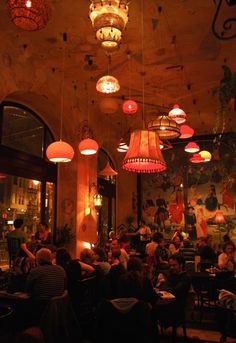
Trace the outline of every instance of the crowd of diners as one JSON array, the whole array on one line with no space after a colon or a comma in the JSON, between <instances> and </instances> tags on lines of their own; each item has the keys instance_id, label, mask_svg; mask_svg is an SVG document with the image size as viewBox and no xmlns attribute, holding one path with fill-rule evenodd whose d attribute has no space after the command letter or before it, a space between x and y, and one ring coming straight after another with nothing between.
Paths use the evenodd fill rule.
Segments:
<instances>
[{"instance_id":1,"label":"crowd of diners","mask_svg":"<svg viewBox=\"0 0 236 343\"><path fill-rule=\"evenodd\" d=\"M42 222L36 236L38 243L33 253L28 249L23 231L23 221L17 219L14 223L15 229L9 236L21 237L21 243L19 253L15 260L9 279L7 291L12 292L26 291L30 296L30 300L23 311L24 327L37 325L48 301L53 297L62 295L66 288L72 298L79 281L93 277L96 281L96 306L104 299L113 300L119 298L135 299L147 303L152 313L153 328L157 326L159 316L157 303L161 295L161 291L168 291L174 295L177 308L181 314L184 308L187 296L191 289L191 274L185 271L184 249L193 246L197 249L197 254L200 258L200 269L206 269L213 266L217 272L230 272L234 275L236 268L235 244L225 235L221 253L214 251L211 245L211 237L200 237L194 245L184 234L181 229L177 229L171 240L167 243L161 232L155 232L139 246L136 250L130 249L131 235L124 233L117 238L114 234L105 246L95 246L90 249L86 248L81 251L79 258L72 258L68 250L63 247L51 249L51 238L46 225ZM153 337L157 337L156 331Z\"/></svg>"}]
</instances>

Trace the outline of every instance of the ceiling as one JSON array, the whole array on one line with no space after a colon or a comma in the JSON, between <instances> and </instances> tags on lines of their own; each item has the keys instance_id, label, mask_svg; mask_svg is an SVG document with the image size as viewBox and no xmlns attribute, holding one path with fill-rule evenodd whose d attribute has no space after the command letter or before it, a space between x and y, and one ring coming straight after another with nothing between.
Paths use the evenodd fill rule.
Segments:
<instances>
[{"instance_id":1,"label":"ceiling","mask_svg":"<svg viewBox=\"0 0 236 343\"><path fill-rule=\"evenodd\" d=\"M116 113L109 115L118 132L123 127L134 129L142 127L142 118L146 123L163 111L168 111L173 103L179 103L187 114L187 123L193 127L197 135L234 131L236 126L235 111L228 111L224 116L215 114L220 107L217 94L213 95L213 89L218 86L223 76L222 64L228 65L232 71L236 71L236 39L220 40L212 32L212 23L219 1L193 0L152 0L144 1L143 14L141 0L132 0L129 6L129 21L119 50L111 56L110 74L119 79L121 90L112 96L119 105ZM17 90L32 91L48 98L51 103L59 104L58 94L62 76L63 32L67 33L65 68L65 99L85 112L88 104L93 103L97 112L106 119L108 115L100 112L100 103L104 96L96 91L95 86L98 79L107 73L108 59L95 36L88 14L90 1L86 0L48 1L52 8L51 18L46 27L39 31L31 32L23 31L15 26L9 18L4 1L0 3L1 20L0 24L1 54L0 95L2 100L9 93ZM227 1L223 0L216 26L218 31L222 32L222 23L229 17L236 17L236 5L229 6ZM122 112L122 101L130 95L139 105L139 112L128 118Z\"/></svg>"}]
</instances>

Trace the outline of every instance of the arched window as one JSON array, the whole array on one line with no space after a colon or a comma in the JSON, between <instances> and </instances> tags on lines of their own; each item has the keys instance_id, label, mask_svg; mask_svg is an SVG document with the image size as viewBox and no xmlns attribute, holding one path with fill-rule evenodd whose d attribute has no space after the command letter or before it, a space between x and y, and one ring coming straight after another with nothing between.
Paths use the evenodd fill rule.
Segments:
<instances>
[{"instance_id":1,"label":"arched window","mask_svg":"<svg viewBox=\"0 0 236 343\"><path fill-rule=\"evenodd\" d=\"M40 221L44 221L48 223L50 229L54 232L55 222L55 205L57 173L57 166L47 161L45 155L46 147L53 141L53 137L50 131L46 125L33 111L26 107L16 103L8 102L2 102L0 109L0 240L4 239L6 232L12 229L12 224L15 218L22 218L26 226L26 230L30 237L34 234Z\"/></svg>"}]
</instances>

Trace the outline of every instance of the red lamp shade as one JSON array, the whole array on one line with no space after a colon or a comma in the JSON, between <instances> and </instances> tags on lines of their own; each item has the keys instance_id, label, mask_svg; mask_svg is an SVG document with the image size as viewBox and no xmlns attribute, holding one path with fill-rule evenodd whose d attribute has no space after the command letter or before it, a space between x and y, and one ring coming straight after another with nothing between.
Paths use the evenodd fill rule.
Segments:
<instances>
[{"instance_id":1,"label":"red lamp shade","mask_svg":"<svg viewBox=\"0 0 236 343\"><path fill-rule=\"evenodd\" d=\"M161 153L160 148L160 144L158 135L154 131L144 130L137 130L131 133L129 148L124 159L122 166L123 169L129 171L139 173L151 173L164 171L166 168L166 164Z\"/></svg>"},{"instance_id":2,"label":"red lamp shade","mask_svg":"<svg viewBox=\"0 0 236 343\"><path fill-rule=\"evenodd\" d=\"M97 82L96 87L97 91L108 94L111 93L113 93L119 91L120 87L118 80L114 77L109 75L108 75L101 77Z\"/></svg>"},{"instance_id":3,"label":"red lamp shade","mask_svg":"<svg viewBox=\"0 0 236 343\"><path fill-rule=\"evenodd\" d=\"M120 152L127 152L128 150L128 146L125 141L121 138L119 143L117 147L117 151Z\"/></svg>"},{"instance_id":4,"label":"red lamp shade","mask_svg":"<svg viewBox=\"0 0 236 343\"><path fill-rule=\"evenodd\" d=\"M175 104L172 109L169 113L168 115L171 119L175 120L177 124L181 124L185 122L186 120L186 113L180 108L178 104Z\"/></svg>"},{"instance_id":5,"label":"red lamp shade","mask_svg":"<svg viewBox=\"0 0 236 343\"><path fill-rule=\"evenodd\" d=\"M46 1L47 0L8 0L7 5L8 11L12 21L18 27L24 30L31 31L39 30L44 28L50 18L51 13L51 9Z\"/></svg>"},{"instance_id":6,"label":"red lamp shade","mask_svg":"<svg viewBox=\"0 0 236 343\"><path fill-rule=\"evenodd\" d=\"M114 176L118 174L119 173L115 171L111 166L109 162L110 161L108 161L104 169L99 172L99 175L106 176Z\"/></svg>"},{"instance_id":7,"label":"red lamp shade","mask_svg":"<svg viewBox=\"0 0 236 343\"><path fill-rule=\"evenodd\" d=\"M126 100L123 104L122 108L124 113L126 114L131 115L137 112L138 106L136 102L130 99L128 100Z\"/></svg>"},{"instance_id":8,"label":"red lamp shade","mask_svg":"<svg viewBox=\"0 0 236 343\"><path fill-rule=\"evenodd\" d=\"M85 138L87 139L84 139L80 142L78 147L81 154L84 155L91 155L96 154L99 147L97 143L94 139L89 138Z\"/></svg>"},{"instance_id":9,"label":"red lamp shade","mask_svg":"<svg viewBox=\"0 0 236 343\"><path fill-rule=\"evenodd\" d=\"M225 221L224 215L223 212L219 211L217 211L215 215L214 221L217 223L224 223Z\"/></svg>"},{"instance_id":10,"label":"red lamp shade","mask_svg":"<svg viewBox=\"0 0 236 343\"><path fill-rule=\"evenodd\" d=\"M46 155L49 160L53 162L69 162L73 159L74 155L74 151L72 147L67 143L61 140L59 141L54 142L48 146L46 151Z\"/></svg>"},{"instance_id":11,"label":"red lamp shade","mask_svg":"<svg viewBox=\"0 0 236 343\"><path fill-rule=\"evenodd\" d=\"M197 154L193 154L193 155L190 159L189 158L190 162L195 163L200 163L204 162L204 158L202 158L200 154L196 153Z\"/></svg>"},{"instance_id":12,"label":"red lamp shade","mask_svg":"<svg viewBox=\"0 0 236 343\"><path fill-rule=\"evenodd\" d=\"M189 153L195 153L199 151L200 149L198 145L194 142L190 142L185 146L184 150Z\"/></svg>"},{"instance_id":13,"label":"red lamp shade","mask_svg":"<svg viewBox=\"0 0 236 343\"><path fill-rule=\"evenodd\" d=\"M181 125L180 128L180 132L181 134L179 138L182 139L184 139L192 137L194 135L194 131L190 126L186 125Z\"/></svg>"}]
</instances>

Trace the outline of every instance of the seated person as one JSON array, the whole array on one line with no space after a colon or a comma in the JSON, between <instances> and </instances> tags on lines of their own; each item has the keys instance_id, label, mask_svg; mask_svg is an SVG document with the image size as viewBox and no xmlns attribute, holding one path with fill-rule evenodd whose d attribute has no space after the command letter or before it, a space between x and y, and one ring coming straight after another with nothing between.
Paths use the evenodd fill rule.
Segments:
<instances>
[{"instance_id":1,"label":"seated person","mask_svg":"<svg viewBox=\"0 0 236 343\"><path fill-rule=\"evenodd\" d=\"M156 249L158 245L158 242L159 238L163 238L163 234L158 232L155 232L152 237L152 238L151 242L146 244L145 252L147 257L147 263L149 263L149 261L153 262L154 257Z\"/></svg>"},{"instance_id":2,"label":"seated person","mask_svg":"<svg viewBox=\"0 0 236 343\"><path fill-rule=\"evenodd\" d=\"M218 257L218 265L220 269L227 271L235 271L236 269L236 257L235 246L233 242L229 241L230 242L226 242L223 247L223 251Z\"/></svg>"},{"instance_id":3,"label":"seated person","mask_svg":"<svg viewBox=\"0 0 236 343\"><path fill-rule=\"evenodd\" d=\"M181 235L182 236L184 240L188 238L189 235L187 235L189 234L183 231L181 226L179 225L180 226L176 226L175 231L171 239L173 242L174 238L178 235Z\"/></svg>"},{"instance_id":4,"label":"seated person","mask_svg":"<svg viewBox=\"0 0 236 343\"><path fill-rule=\"evenodd\" d=\"M108 274L111 267L107 260L107 256L105 251L106 250L98 247L94 247L93 249L94 255L94 264L96 264L100 266L102 271L104 275L106 275Z\"/></svg>"},{"instance_id":5,"label":"seated person","mask_svg":"<svg viewBox=\"0 0 236 343\"><path fill-rule=\"evenodd\" d=\"M109 259L111 266L108 276L107 274L110 284L110 297L114 299L115 298L118 296L118 286L119 280L122 274L123 274L126 272L124 267L120 261L120 249L112 249L109 254L110 254Z\"/></svg>"},{"instance_id":6,"label":"seated person","mask_svg":"<svg viewBox=\"0 0 236 343\"><path fill-rule=\"evenodd\" d=\"M179 249L183 247L183 239L182 235L177 234L171 242L169 246L169 251L170 255L171 255L179 253Z\"/></svg>"},{"instance_id":7,"label":"seated person","mask_svg":"<svg viewBox=\"0 0 236 343\"><path fill-rule=\"evenodd\" d=\"M127 263L129 259L129 256L125 249L122 247L121 246L118 240L119 239L113 239L110 244L110 255L112 254L112 250L120 250L120 254L119 259L125 270L127 269Z\"/></svg>"},{"instance_id":8,"label":"seated person","mask_svg":"<svg viewBox=\"0 0 236 343\"><path fill-rule=\"evenodd\" d=\"M198 250L196 254L200 256L200 265L202 269L205 269L210 267L210 266L215 264L217 260L216 255L216 254L212 248L208 245L206 237L199 237L197 241Z\"/></svg>"},{"instance_id":9,"label":"seated person","mask_svg":"<svg viewBox=\"0 0 236 343\"><path fill-rule=\"evenodd\" d=\"M46 223L42 222L40 223L39 224L39 228L38 230L35 234L35 240L36 242L41 244L42 245L52 244L52 237L51 233L48 229L48 225Z\"/></svg>"},{"instance_id":10,"label":"seated person","mask_svg":"<svg viewBox=\"0 0 236 343\"><path fill-rule=\"evenodd\" d=\"M169 254L168 250L165 246L165 239L163 238L159 238L158 241L158 245L155 251L155 268L158 270L168 269L168 260Z\"/></svg>"}]
</instances>

